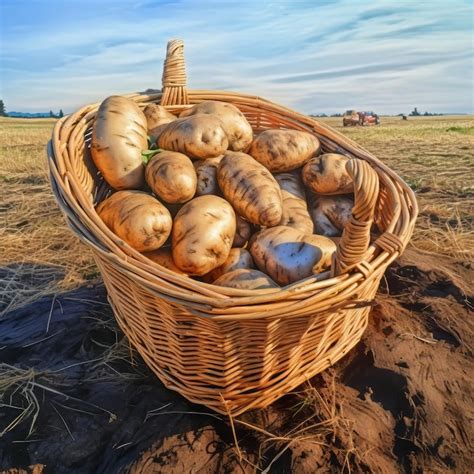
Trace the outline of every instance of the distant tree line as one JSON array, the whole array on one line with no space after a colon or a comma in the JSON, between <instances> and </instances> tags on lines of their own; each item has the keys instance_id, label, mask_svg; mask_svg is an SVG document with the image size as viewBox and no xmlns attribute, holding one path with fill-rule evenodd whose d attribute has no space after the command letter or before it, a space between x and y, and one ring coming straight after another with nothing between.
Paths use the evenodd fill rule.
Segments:
<instances>
[{"instance_id":1,"label":"distant tree line","mask_svg":"<svg viewBox=\"0 0 474 474\"><path fill-rule=\"evenodd\" d=\"M16 113L12 112L12 115L16 117L23 117L28 118L35 117L43 117L60 118L64 117L64 113L63 113L62 109L60 109L58 114L53 113L52 109L51 111L50 109L49 114L45 114L41 113L37 114L25 113ZM0 101L0 116L5 117L9 116L6 110L4 102L1 98Z\"/></svg>"},{"instance_id":2,"label":"distant tree line","mask_svg":"<svg viewBox=\"0 0 474 474\"><path fill-rule=\"evenodd\" d=\"M411 116L441 116L444 114L440 113L433 113L425 111L424 113L420 113L417 108L416 106L408 115ZM310 117L324 118L325 117L341 117L344 115L341 113L336 113L329 115L328 115L324 113L321 113L317 114L310 114ZM396 115L401 117L407 115L404 113L400 113Z\"/></svg>"},{"instance_id":3,"label":"distant tree line","mask_svg":"<svg viewBox=\"0 0 474 474\"><path fill-rule=\"evenodd\" d=\"M416 106L413 111L411 111L409 115L412 116L440 116L444 114L438 113L432 113L425 111L423 114L418 111L417 107ZM402 115L404 114L400 114L398 115Z\"/></svg>"}]
</instances>

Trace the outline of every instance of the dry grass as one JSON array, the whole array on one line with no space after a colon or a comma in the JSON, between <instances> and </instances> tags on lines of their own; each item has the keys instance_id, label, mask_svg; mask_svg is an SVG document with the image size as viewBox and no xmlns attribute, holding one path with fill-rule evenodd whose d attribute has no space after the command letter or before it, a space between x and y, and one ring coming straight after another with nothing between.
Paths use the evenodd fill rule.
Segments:
<instances>
[{"instance_id":1,"label":"dry grass","mask_svg":"<svg viewBox=\"0 0 474 474\"><path fill-rule=\"evenodd\" d=\"M31 301L45 293L55 292L79 286L98 275L91 253L67 228L55 202L49 187L46 160L46 148L55 120L45 119L36 120L1 118L0 123L0 246L2 250L0 257L0 313ZM330 118L322 120L337 128L371 151L401 174L417 192L420 206L420 219L411 245L421 250L450 256L463 261L472 262L474 253L473 225L474 207L474 122L472 116L419 118L402 121L398 118L383 118L380 127L342 128L341 119Z\"/></svg>"},{"instance_id":2,"label":"dry grass","mask_svg":"<svg viewBox=\"0 0 474 474\"><path fill-rule=\"evenodd\" d=\"M50 137L54 121L49 119L33 120L0 118L0 203L0 246L2 250L0 257L0 313L29 302L44 294L73 288L98 275L94 262L88 249L76 239L66 226L50 190L46 160L46 145Z\"/></svg>"}]
</instances>

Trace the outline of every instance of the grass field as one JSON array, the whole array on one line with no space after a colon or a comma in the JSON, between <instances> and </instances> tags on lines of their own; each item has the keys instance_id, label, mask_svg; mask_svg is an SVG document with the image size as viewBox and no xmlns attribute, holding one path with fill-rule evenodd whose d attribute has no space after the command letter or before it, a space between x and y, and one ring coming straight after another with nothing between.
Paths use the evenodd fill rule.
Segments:
<instances>
[{"instance_id":1,"label":"grass field","mask_svg":"<svg viewBox=\"0 0 474 474\"><path fill-rule=\"evenodd\" d=\"M0 192L2 223L0 233L2 290L0 296L0 310L11 309L32 300L41 294L73 288L97 277L97 271L88 249L68 230L56 205L49 187L46 160L46 145L54 125L54 120L42 119L38 120L2 118L0 122L0 177L2 185ZM471 264L474 252L473 226L474 206L474 118L469 116L441 116L443 117L411 118L404 122L398 117L382 119L382 125L377 127L343 128L339 118L329 118L324 121L352 138L400 173L417 193L420 206L420 216L411 245L421 250L450 256Z\"/></svg>"},{"instance_id":2,"label":"grass field","mask_svg":"<svg viewBox=\"0 0 474 474\"><path fill-rule=\"evenodd\" d=\"M255 472L314 472L316 464L324 472L470 472L473 434L467 415L472 411L472 301L469 297L474 255L474 118L453 116L411 119L383 118L381 127L342 128L340 118L324 120L378 156L406 179L417 193L420 213L414 236L405 254L386 271L367 329L360 343L340 362L267 409L249 413L234 421L247 465L256 466ZM123 472L118 469L98 469L102 461L124 466L146 449L140 462L149 468L166 460L172 473L174 459L188 464L200 459L207 466L206 454L224 464L226 472L245 472L231 469L232 459L241 456L230 427L204 414L201 420L208 436L210 422L223 439L218 442L189 427L188 415L198 416L197 409L162 388L130 349L113 319L102 285L96 284L99 274L88 249L68 229L50 191L45 149L55 121L51 120L0 119L0 323L4 337L0 344L0 397L5 415L0 415L0 468L41 463L68 471L71 465L82 472ZM169 426L185 434L176 438L167 432ZM73 293L57 294L78 287L83 287ZM2 453L7 455L7 465L2 466ZM209 446L220 446L209 454ZM156 436L157 446L149 448Z\"/></svg>"}]
</instances>

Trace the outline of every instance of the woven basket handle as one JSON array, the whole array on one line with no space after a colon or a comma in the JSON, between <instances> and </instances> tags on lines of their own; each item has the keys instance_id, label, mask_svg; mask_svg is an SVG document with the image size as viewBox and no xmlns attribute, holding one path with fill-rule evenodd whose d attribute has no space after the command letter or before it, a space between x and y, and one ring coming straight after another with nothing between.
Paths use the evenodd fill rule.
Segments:
<instances>
[{"instance_id":1,"label":"woven basket handle","mask_svg":"<svg viewBox=\"0 0 474 474\"><path fill-rule=\"evenodd\" d=\"M355 201L350 221L345 227L337 249L334 262L333 272L336 276L345 273L362 264L370 243L370 232L374 216L375 209L379 193L379 181L377 173L366 161L353 158L346 165L346 169L353 179L354 183L354 195Z\"/></svg>"},{"instance_id":2,"label":"woven basket handle","mask_svg":"<svg viewBox=\"0 0 474 474\"><path fill-rule=\"evenodd\" d=\"M186 84L186 73L184 55L184 44L182 40L176 39L168 42L166 57L164 63L162 81L162 95L160 103L164 106L169 105L183 105L188 103Z\"/></svg>"}]
</instances>

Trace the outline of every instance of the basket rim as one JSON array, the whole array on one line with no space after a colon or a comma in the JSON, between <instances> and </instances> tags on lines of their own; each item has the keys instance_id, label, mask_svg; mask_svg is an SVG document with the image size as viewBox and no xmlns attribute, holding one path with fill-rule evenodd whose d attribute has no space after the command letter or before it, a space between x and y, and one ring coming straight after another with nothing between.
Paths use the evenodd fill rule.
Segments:
<instances>
[{"instance_id":1,"label":"basket rim","mask_svg":"<svg viewBox=\"0 0 474 474\"><path fill-rule=\"evenodd\" d=\"M368 162L402 202L397 217L398 222L392 222L386 234L394 235L402 244L401 248L383 249L375 255L376 246L372 243L363 267L355 268L345 274L329 277L328 272L313 276L274 290L238 290L202 282L175 273L151 261L122 241L105 226L96 213L92 201L86 199L79 182L63 156L74 152L71 143L72 138L87 131L87 125L94 117L100 103L91 103L56 122L47 150L51 184L57 202L71 230L84 242L102 257L112 263L118 271L127 275L156 295L171 302L184 305L195 314L214 319L250 319L282 315L288 317L304 313L304 303L314 300L331 300L334 307L335 299L329 296L347 297L347 287L353 295L372 272L382 272L401 252L411 236L418 211L415 194L400 176L365 149L328 125L256 95L225 91L187 90L189 104L164 106L168 109L178 110L210 98L230 102L245 111L264 108L285 117L289 124L303 126L323 140L330 140L346 153ZM160 100L162 92L124 94L142 106Z\"/></svg>"}]
</instances>

